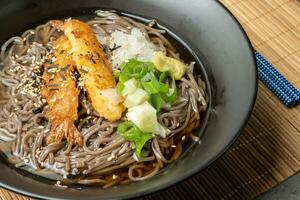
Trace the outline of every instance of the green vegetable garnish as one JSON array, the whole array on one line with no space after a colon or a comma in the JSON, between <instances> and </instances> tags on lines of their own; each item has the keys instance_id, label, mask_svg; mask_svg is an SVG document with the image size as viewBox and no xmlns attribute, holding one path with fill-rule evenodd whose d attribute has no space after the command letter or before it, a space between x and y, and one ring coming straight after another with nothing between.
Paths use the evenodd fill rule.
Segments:
<instances>
[{"instance_id":1,"label":"green vegetable garnish","mask_svg":"<svg viewBox=\"0 0 300 200\"><path fill-rule=\"evenodd\" d=\"M129 108L127 113L126 114L127 119L133 123L143 132L150 133L154 133L157 129L158 124L159 124L157 120L157 110L151 105L147 102L142 103L144 104L139 105Z\"/></svg>"},{"instance_id":2,"label":"green vegetable garnish","mask_svg":"<svg viewBox=\"0 0 300 200\"><path fill-rule=\"evenodd\" d=\"M163 106L174 103L177 97L176 83L173 74L168 71L161 72L156 69L153 63L139 61L135 59L132 59L121 64L121 71L115 75L120 79L117 85L117 92L125 98L124 104L128 109L126 116L129 121L126 121L118 125L117 132L127 140L135 143L135 152L138 157L142 157L142 149L146 142L152 138L152 134L157 134L166 137L167 132L165 128L157 122L157 112L160 112Z\"/></svg>"},{"instance_id":3,"label":"green vegetable garnish","mask_svg":"<svg viewBox=\"0 0 300 200\"><path fill-rule=\"evenodd\" d=\"M146 91L150 97L150 103L157 109L158 113L165 104L170 104L174 103L177 97L177 93L176 89L175 78L167 71L161 72L157 70L152 62L145 62L139 61L135 59L130 59L129 61L121 64L121 72L118 74L119 80L117 87L117 92L120 94L127 94L127 92L123 92L132 89L125 86L124 83L134 78L137 82L137 87L139 87ZM165 82L168 77L173 79L172 80L171 86Z\"/></svg>"},{"instance_id":4,"label":"green vegetable garnish","mask_svg":"<svg viewBox=\"0 0 300 200\"><path fill-rule=\"evenodd\" d=\"M158 112L160 112L161 109L166 103L163 99L160 94L152 94L150 97L150 101L151 105L153 105L157 111Z\"/></svg>"},{"instance_id":5,"label":"green vegetable garnish","mask_svg":"<svg viewBox=\"0 0 300 200\"><path fill-rule=\"evenodd\" d=\"M154 73L155 72L155 68L153 63L149 62L145 62L139 61L135 59L131 59L127 62L123 62L120 66L121 67L121 71L118 75L119 82L118 82L117 86L117 90L118 94L122 94L121 93L124 88L124 83L130 79L134 78L137 80L139 80L146 76L147 73L152 72Z\"/></svg>"},{"instance_id":6,"label":"green vegetable garnish","mask_svg":"<svg viewBox=\"0 0 300 200\"><path fill-rule=\"evenodd\" d=\"M165 94L169 93L169 89L170 89L168 84L162 83L160 83L159 90L159 92L163 93L167 93Z\"/></svg>"},{"instance_id":7,"label":"green vegetable garnish","mask_svg":"<svg viewBox=\"0 0 300 200\"><path fill-rule=\"evenodd\" d=\"M135 151L136 155L140 158L142 157L142 150L147 141L151 139L152 137L153 136L149 133L145 133L141 131L138 127L131 122L129 121L127 121L120 123L117 129L118 134L119 134L127 140L135 143Z\"/></svg>"},{"instance_id":8,"label":"green vegetable garnish","mask_svg":"<svg viewBox=\"0 0 300 200\"><path fill-rule=\"evenodd\" d=\"M125 62L121 64L121 70L120 79L124 78L123 79L122 81L127 79L127 80L131 78L140 79L144 77L148 72L153 72L155 71L155 67L153 63L151 62L145 62L139 61L135 59L131 59L127 62Z\"/></svg>"},{"instance_id":9,"label":"green vegetable garnish","mask_svg":"<svg viewBox=\"0 0 300 200\"><path fill-rule=\"evenodd\" d=\"M113 74L116 78L119 78L120 74L120 71L116 70L115 71L114 69Z\"/></svg>"},{"instance_id":10,"label":"green vegetable garnish","mask_svg":"<svg viewBox=\"0 0 300 200\"><path fill-rule=\"evenodd\" d=\"M171 104L175 102L177 97L177 92L175 79L173 77L172 81L171 86L169 89L168 93L160 93L162 97L166 102Z\"/></svg>"},{"instance_id":11,"label":"green vegetable garnish","mask_svg":"<svg viewBox=\"0 0 300 200\"><path fill-rule=\"evenodd\" d=\"M124 89L125 87L123 83L118 83L116 87L117 94L121 94L121 93Z\"/></svg>"},{"instance_id":12,"label":"green vegetable garnish","mask_svg":"<svg viewBox=\"0 0 300 200\"><path fill-rule=\"evenodd\" d=\"M149 94L148 96L147 92L140 88L137 88L134 92L126 97L124 103L123 103L127 108L131 108L131 107L139 105L143 103L149 99Z\"/></svg>"},{"instance_id":13,"label":"green vegetable garnish","mask_svg":"<svg viewBox=\"0 0 300 200\"><path fill-rule=\"evenodd\" d=\"M162 82L166 81L165 80L168 76L168 72L162 72L159 77L159 81Z\"/></svg>"},{"instance_id":14,"label":"green vegetable garnish","mask_svg":"<svg viewBox=\"0 0 300 200\"><path fill-rule=\"evenodd\" d=\"M151 75L147 75L152 77L148 79L150 80L149 81L146 79L142 79L141 82L142 86L147 93L150 94L155 94L160 92L160 83L156 77L155 77L154 73L149 73L147 73Z\"/></svg>"},{"instance_id":15,"label":"green vegetable garnish","mask_svg":"<svg viewBox=\"0 0 300 200\"><path fill-rule=\"evenodd\" d=\"M133 94L138 87L139 89L139 83L136 79L132 78L130 79L124 83L119 85L124 85L124 88L122 88L121 95L124 97L126 97Z\"/></svg>"}]
</instances>

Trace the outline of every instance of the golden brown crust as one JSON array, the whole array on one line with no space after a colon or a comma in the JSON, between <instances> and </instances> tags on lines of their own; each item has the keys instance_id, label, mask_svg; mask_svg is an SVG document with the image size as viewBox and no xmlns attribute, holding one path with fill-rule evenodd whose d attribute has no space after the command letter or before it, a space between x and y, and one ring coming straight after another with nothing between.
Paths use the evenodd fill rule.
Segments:
<instances>
[{"instance_id":1,"label":"golden brown crust","mask_svg":"<svg viewBox=\"0 0 300 200\"><path fill-rule=\"evenodd\" d=\"M88 25L78 20L73 19L71 20L66 20L61 27L61 21L52 21L52 24L58 28L62 29L69 40L71 44L72 48L72 57L80 74L93 106L98 113L105 118L111 121L114 121L120 119L125 108L121 101L115 101L102 95L101 92L103 90L116 87L116 82L114 77L113 77L111 65L107 58L105 53L102 48L98 42L96 37L94 33Z\"/></svg>"},{"instance_id":2,"label":"golden brown crust","mask_svg":"<svg viewBox=\"0 0 300 200\"><path fill-rule=\"evenodd\" d=\"M45 66L45 71L43 77L45 84L42 89L42 97L45 98L49 107L48 111L46 112L46 116L49 121L51 125L51 131L49 137L48 135L47 143L58 143L65 139L71 144L75 144L82 145L82 136L74 125L74 121L78 118L77 112L78 106L78 99L79 91L76 87L75 80L71 76L71 72L75 63L73 62L72 58L69 53L71 46L68 40L65 36L62 36L56 40L54 46L54 59L57 59L53 64ZM47 73L47 71L50 66L57 66L52 69L53 71L58 70L54 73Z\"/></svg>"}]
</instances>

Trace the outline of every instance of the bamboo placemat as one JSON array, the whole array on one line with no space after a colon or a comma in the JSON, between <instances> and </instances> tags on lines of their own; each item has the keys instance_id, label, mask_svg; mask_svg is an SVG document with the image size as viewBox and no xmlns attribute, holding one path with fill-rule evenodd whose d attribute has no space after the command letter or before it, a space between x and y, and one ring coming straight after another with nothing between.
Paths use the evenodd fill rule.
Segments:
<instances>
[{"instance_id":1,"label":"bamboo placemat","mask_svg":"<svg viewBox=\"0 0 300 200\"><path fill-rule=\"evenodd\" d=\"M260 83L258 95L255 107L249 122L244 132L228 152L210 167L200 174L191 179L180 184L166 191L146 198L148 199L231 199L251 199L264 192L286 179L300 170L300 106L290 109L285 107L264 85ZM295 86L300 90L300 2L297 0L222 0L221 2L235 15L246 31L254 47L272 64ZM23 200L29 200L30 199L1 189L0 194L1 199L6 200L16 199Z\"/></svg>"}]
</instances>

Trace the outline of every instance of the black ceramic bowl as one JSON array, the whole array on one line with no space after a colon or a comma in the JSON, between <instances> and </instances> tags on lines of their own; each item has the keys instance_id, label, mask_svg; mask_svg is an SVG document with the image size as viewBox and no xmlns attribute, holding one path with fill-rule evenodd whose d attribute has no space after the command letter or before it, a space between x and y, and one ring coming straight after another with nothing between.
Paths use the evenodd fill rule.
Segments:
<instances>
[{"instance_id":1,"label":"black ceramic bowl","mask_svg":"<svg viewBox=\"0 0 300 200\"><path fill-rule=\"evenodd\" d=\"M172 35L183 44L198 63L198 70L203 76L208 85L208 92L210 96L210 105L205 117L203 127L197 131L204 133L201 145L196 145L191 149L177 162L162 173L146 181L106 189L87 187L80 190L73 188L63 189L55 186L45 179L25 173L10 167L3 162L0 162L0 186L28 196L46 199L113 199L137 197L155 192L177 183L191 176L205 168L218 158L232 144L244 127L252 110L257 90L257 73L253 50L246 36L241 27L233 17L221 4L213 0L128 0L53 0L1 0L0 5L0 25L1 29L0 38L1 43L10 37L47 20L64 16L85 15L91 8L114 9L136 14L138 16L148 16L156 19L176 35ZM139 18L146 20L148 18Z\"/></svg>"}]
</instances>

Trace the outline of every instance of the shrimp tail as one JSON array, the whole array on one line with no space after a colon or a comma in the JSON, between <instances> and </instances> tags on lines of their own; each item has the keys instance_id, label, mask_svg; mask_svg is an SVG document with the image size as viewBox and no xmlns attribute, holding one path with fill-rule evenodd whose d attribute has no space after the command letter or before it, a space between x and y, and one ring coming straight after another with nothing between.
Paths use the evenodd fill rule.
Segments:
<instances>
[{"instance_id":1,"label":"shrimp tail","mask_svg":"<svg viewBox=\"0 0 300 200\"><path fill-rule=\"evenodd\" d=\"M63 31L64 22L60 20L50 20L50 25L55 28L61 31Z\"/></svg>"},{"instance_id":2,"label":"shrimp tail","mask_svg":"<svg viewBox=\"0 0 300 200\"><path fill-rule=\"evenodd\" d=\"M59 143L60 142L65 138L66 138L68 143L77 145L82 146L83 142L83 138L82 136L73 123L69 122L68 120L64 120L61 124L54 126L51 129L51 131L47 139L47 144L55 143Z\"/></svg>"}]
</instances>

